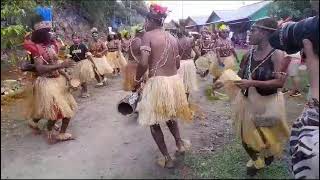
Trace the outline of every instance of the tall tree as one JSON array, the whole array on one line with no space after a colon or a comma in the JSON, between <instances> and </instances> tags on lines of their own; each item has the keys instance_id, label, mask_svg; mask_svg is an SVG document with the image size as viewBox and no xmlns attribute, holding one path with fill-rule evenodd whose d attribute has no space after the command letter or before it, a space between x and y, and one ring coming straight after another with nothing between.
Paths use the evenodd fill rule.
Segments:
<instances>
[{"instance_id":1,"label":"tall tree","mask_svg":"<svg viewBox=\"0 0 320 180\"><path fill-rule=\"evenodd\" d=\"M291 18L295 21L305 18L306 14L307 13L311 15L311 9L310 0L300 0L296 1L286 0L279 0L272 2L272 3L269 10L269 14L272 16L277 18L278 19L284 19L288 17L293 17Z\"/></svg>"}]
</instances>

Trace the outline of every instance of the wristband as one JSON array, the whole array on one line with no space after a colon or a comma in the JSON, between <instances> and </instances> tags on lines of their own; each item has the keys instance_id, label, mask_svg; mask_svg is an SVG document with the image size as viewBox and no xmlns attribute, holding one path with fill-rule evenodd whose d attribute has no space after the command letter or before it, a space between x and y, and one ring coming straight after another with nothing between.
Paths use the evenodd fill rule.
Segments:
<instances>
[{"instance_id":1,"label":"wristband","mask_svg":"<svg viewBox=\"0 0 320 180\"><path fill-rule=\"evenodd\" d=\"M286 77L287 73L283 72L273 72L273 74L276 74L285 75Z\"/></svg>"}]
</instances>

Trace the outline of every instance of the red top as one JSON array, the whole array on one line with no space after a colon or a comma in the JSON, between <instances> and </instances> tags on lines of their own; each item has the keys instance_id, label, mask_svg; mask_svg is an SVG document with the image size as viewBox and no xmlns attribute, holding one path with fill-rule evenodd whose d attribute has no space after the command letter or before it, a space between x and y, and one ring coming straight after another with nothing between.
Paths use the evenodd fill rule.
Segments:
<instances>
[{"instance_id":1,"label":"red top","mask_svg":"<svg viewBox=\"0 0 320 180\"><path fill-rule=\"evenodd\" d=\"M26 50L30 52L32 57L42 57L42 63L46 65L53 64L57 64L58 58L58 53L59 47L57 43L57 41L53 41L47 45L39 44L37 44L31 41L30 38L26 37L26 38L23 45L25 49ZM59 75L58 71L51 71L53 72L46 73L45 76L48 77L56 77Z\"/></svg>"}]
</instances>

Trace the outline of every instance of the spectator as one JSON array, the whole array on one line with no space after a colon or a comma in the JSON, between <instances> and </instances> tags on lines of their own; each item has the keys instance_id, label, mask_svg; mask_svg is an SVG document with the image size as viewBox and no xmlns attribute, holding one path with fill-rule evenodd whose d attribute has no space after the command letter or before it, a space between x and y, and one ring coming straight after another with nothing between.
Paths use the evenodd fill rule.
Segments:
<instances>
[{"instance_id":1,"label":"spectator","mask_svg":"<svg viewBox=\"0 0 320 180\"><path fill-rule=\"evenodd\" d=\"M319 179L319 57L313 50L312 42L306 39L302 41L304 46L303 51L306 57L303 59L306 63L310 82L310 98L303 111L300 117L293 123L291 135L290 140L290 150L292 161L292 166L294 177L297 179ZM311 0L311 4L314 9L319 13L319 1Z\"/></svg>"}]
</instances>

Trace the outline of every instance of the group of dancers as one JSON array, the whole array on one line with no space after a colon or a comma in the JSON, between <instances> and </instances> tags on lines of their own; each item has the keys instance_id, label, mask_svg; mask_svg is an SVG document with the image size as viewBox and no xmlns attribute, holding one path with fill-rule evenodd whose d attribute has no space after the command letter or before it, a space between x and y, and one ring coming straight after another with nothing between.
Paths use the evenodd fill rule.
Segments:
<instances>
[{"instance_id":1,"label":"group of dancers","mask_svg":"<svg viewBox=\"0 0 320 180\"><path fill-rule=\"evenodd\" d=\"M271 164L275 157L280 157L283 147L289 136L289 129L286 119L283 94L279 90L284 84L286 76L286 69L289 62L284 60L284 53L271 47L267 39L270 34L277 29L277 22L270 18L259 20L250 28L249 41L253 48L245 54L240 61L228 36L230 30L227 25L220 26L217 32L211 33L207 27L202 28L200 38L191 37L183 26L178 26L178 39L163 29L164 21L167 15L167 8L152 3L148 12L139 12L146 17L144 27L138 28L132 38L127 38L125 42L115 39L113 34L109 34L107 42L102 41L96 28L92 28L92 41L88 47L81 42L81 37L75 32L72 37L74 43L70 48L71 60L59 61L58 57L59 45L54 39L50 38L50 31L52 27L50 8L38 7L35 12L37 16L33 24L34 30L23 46L31 53L34 62L31 67L34 76L30 98L29 113L29 125L38 130L37 123L40 119L47 119L48 138L52 139L56 120L63 120L57 139L62 140L69 140L73 138L71 134L66 132L70 119L74 116L77 105L70 91L70 80L79 78L81 86L81 97L89 97L87 87L89 81L96 78L98 87L106 85L108 76L122 73L123 90L137 92L141 95L137 108L139 125L150 127L152 136L165 159L165 168L174 168L174 160L169 154L166 146L160 124L166 124L174 137L177 149L176 155L183 155L189 145L180 135L178 124L178 120L184 122L192 122L194 113L189 106L189 96L194 91L198 90L197 81L197 71L203 78L210 72L213 77L213 88L217 89L223 87L230 98L236 130L242 141L243 146L250 158L247 164L247 171L249 175L254 175L261 169ZM241 62L238 74L234 73L237 61Z\"/></svg>"}]
</instances>

